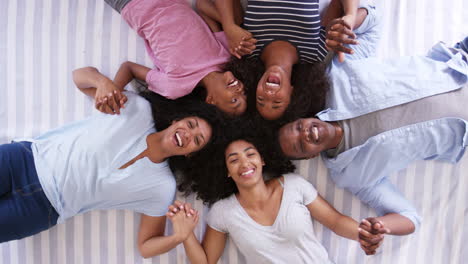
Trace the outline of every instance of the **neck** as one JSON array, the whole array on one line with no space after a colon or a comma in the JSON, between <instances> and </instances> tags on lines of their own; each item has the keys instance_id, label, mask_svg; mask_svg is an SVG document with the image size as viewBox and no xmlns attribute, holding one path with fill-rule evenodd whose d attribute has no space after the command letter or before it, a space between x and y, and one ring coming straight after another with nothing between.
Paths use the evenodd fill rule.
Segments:
<instances>
[{"instance_id":1,"label":"neck","mask_svg":"<svg viewBox=\"0 0 468 264\"><path fill-rule=\"evenodd\" d=\"M264 63L266 68L269 68L271 66L279 66L288 71L291 72L292 66L298 62L297 50L291 43L284 41L274 41L268 45L263 50L260 58Z\"/></svg>"},{"instance_id":2,"label":"neck","mask_svg":"<svg viewBox=\"0 0 468 264\"><path fill-rule=\"evenodd\" d=\"M147 136L146 140L147 144L147 148L144 152L144 156L148 157L152 162L156 163L160 163L162 162L173 155L163 148L161 147L162 145L162 141L164 137L164 131L166 130L164 130L160 132L153 133Z\"/></svg>"},{"instance_id":3,"label":"neck","mask_svg":"<svg viewBox=\"0 0 468 264\"><path fill-rule=\"evenodd\" d=\"M266 185L264 180L260 180L258 184L256 184L250 188L239 188L238 199L242 205L247 208L255 208L260 207L267 202L270 198L271 192L271 188Z\"/></svg>"},{"instance_id":4,"label":"neck","mask_svg":"<svg viewBox=\"0 0 468 264\"><path fill-rule=\"evenodd\" d=\"M199 83L202 86L206 89L208 93L212 92L212 87L216 87L212 85L208 85L215 79L218 74L221 74L218 72L214 71L209 73L203 77Z\"/></svg>"},{"instance_id":5,"label":"neck","mask_svg":"<svg viewBox=\"0 0 468 264\"><path fill-rule=\"evenodd\" d=\"M339 122L330 122L330 123L333 127L335 132L335 136L331 143L331 146L328 148L336 148L340 143L343 137L343 131L342 127L337 123Z\"/></svg>"}]
</instances>

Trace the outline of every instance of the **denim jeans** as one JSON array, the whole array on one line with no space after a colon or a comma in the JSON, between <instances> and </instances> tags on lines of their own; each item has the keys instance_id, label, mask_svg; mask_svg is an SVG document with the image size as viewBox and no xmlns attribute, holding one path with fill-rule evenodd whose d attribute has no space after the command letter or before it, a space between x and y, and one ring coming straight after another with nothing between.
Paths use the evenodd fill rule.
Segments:
<instances>
[{"instance_id":1,"label":"denim jeans","mask_svg":"<svg viewBox=\"0 0 468 264\"><path fill-rule=\"evenodd\" d=\"M8 144L0 145L0 243L3 242L22 238L33 235L49 228L56 224L58 215L43 192L36 170L30 142L15 142Z\"/></svg>"}]
</instances>

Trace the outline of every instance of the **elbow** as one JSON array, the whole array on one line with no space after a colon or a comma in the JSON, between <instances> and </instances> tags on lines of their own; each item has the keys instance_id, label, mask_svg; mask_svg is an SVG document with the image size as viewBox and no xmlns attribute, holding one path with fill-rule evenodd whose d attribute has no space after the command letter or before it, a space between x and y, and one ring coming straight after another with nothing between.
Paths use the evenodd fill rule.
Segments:
<instances>
[{"instance_id":1,"label":"elbow","mask_svg":"<svg viewBox=\"0 0 468 264\"><path fill-rule=\"evenodd\" d=\"M140 245L138 245L138 249L141 256L145 259L146 259L150 258L156 255L150 254L150 252L146 249L145 248L142 244Z\"/></svg>"}]
</instances>

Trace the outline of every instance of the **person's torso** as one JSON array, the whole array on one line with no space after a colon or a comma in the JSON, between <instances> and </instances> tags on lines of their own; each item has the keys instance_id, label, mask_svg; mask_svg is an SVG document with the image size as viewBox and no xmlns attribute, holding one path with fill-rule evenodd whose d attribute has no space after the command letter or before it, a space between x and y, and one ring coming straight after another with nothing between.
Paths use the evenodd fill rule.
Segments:
<instances>
[{"instance_id":1,"label":"person's torso","mask_svg":"<svg viewBox=\"0 0 468 264\"><path fill-rule=\"evenodd\" d=\"M124 169L118 169L138 155L147 148L146 139L149 134L155 132L150 105L145 99L127 92L128 101L120 115L108 115L99 112L88 118L45 133L34 140L33 147L34 158L40 181L48 198L63 220L71 216L93 209L132 209L139 210L137 202L154 198L154 194L168 186L174 185L171 172L166 163L154 164L147 158L140 159L130 166Z\"/></svg>"},{"instance_id":2,"label":"person's torso","mask_svg":"<svg viewBox=\"0 0 468 264\"><path fill-rule=\"evenodd\" d=\"M258 40L256 47L251 56L259 56L265 47L273 41L278 40L288 41L297 48L300 60L311 63L323 61L328 52L325 47L325 31L321 25L319 10L319 4L317 0L307 1L300 0L284 1L271 1L249 0L244 19L244 25L245 29L252 33L254 37Z\"/></svg>"}]
</instances>

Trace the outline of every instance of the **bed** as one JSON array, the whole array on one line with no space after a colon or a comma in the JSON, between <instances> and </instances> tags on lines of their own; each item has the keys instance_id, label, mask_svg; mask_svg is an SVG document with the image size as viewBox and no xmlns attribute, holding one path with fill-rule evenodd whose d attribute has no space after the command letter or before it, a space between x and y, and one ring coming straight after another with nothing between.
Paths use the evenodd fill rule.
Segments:
<instances>
[{"instance_id":1,"label":"bed","mask_svg":"<svg viewBox=\"0 0 468 264\"><path fill-rule=\"evenodd\" d=\"M107 75L113 76L122 62L128 60L151 66L142 41L127 25L120 16L101 0L1 0L0 5L0 143L6 143L15 138L30 138L65 123L84 118L93 112L93 103L74 87L70 72L75 68L92 65ZM376 256L364 256L357 243L337 236L319 224L314 223L317 235L327 249L332 260L337 263L464 263L468 257L468 247L465 242L468 236L468 154L456 165L437 162L416 162L407 169L394 174L391 179L406 196L413 201L423 218L423 224L415 234L403 237L386 237L383 245ZM36 264L63 263L188 263L182 244L164 255L148 259L141 258L136 247L136 234L139 222L139 215L128 211L93 211L73 218L47 231L21 240L0 244L0 264L32 263ZM383 31L378 57L389 57L414 54L422 54L438 40L453 44L468 34L468 2L461 0L440 1L436 0L381 0L376 4L383 12ZM349 193L338 188L327 178L327 171L319 158L313 160L297 162L298 172L315 185L321 195L339 210L357 220L375 214ZM219 263L245 263L245 259L230 240ZM201 220L196 230L197 237L203 236L207 208L192 196L185 198L178 195L180 199L193 203L201 213ZM173 232L169 223L166 232Z\"/></svg>"}]
</instances>

